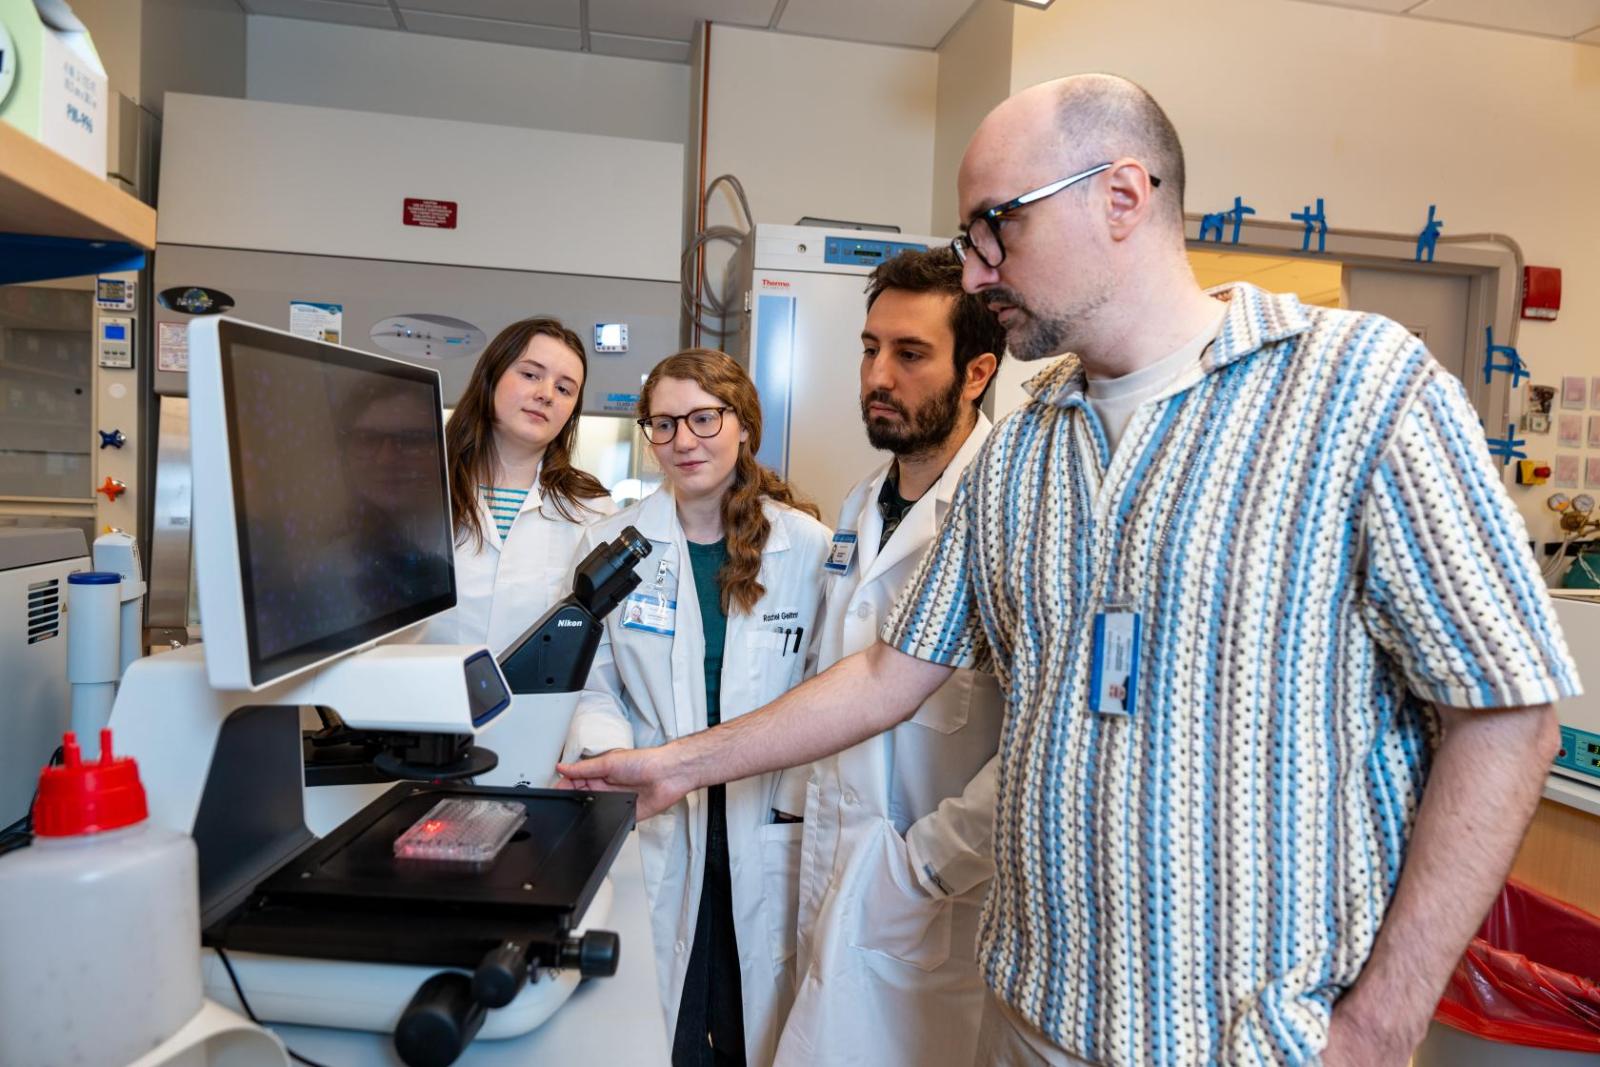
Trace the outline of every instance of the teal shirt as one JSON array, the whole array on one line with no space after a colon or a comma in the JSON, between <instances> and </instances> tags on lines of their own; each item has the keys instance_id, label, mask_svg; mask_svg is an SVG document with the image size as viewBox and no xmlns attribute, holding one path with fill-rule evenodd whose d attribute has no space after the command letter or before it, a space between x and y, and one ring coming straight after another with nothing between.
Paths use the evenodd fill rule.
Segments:
<instances>
[{"instance_id":1,"label":"teal shirt","mask_svg":"<svg viewBox=\"0 0 1600 1067\"><path fill-rule=\"evenodd\" d=\"M701 615L705 648L704 663L706 694L707 726L720 724L720 676L723 662L727 617L723 608L717 575L727 557L725 539L711 544L688 543L689 556Z\"/></svg>"}]
</instances>

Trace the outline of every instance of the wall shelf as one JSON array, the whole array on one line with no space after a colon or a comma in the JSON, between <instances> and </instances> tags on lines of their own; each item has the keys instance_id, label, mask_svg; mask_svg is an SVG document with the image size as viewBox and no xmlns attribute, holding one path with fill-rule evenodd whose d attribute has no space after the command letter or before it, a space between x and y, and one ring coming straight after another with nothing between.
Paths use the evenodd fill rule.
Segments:
<instances>
[{"instance_id":1,"label":"wall shelf","mask_svg":"<svg viewBox=\"0 0 1600 1067\"><path fill-rule=\"evenodd\" d=\"M0 121L0 284L123 269L155 245L156 215L154 209L85 170L8 124Z\"/></svg>"}]
</instances>

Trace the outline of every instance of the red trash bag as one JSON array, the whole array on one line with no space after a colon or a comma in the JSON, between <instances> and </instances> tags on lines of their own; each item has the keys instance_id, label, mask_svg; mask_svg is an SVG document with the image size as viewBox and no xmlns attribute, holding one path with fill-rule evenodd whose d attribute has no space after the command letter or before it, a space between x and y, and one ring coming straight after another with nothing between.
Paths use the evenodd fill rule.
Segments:
<instances>
[{"instance_id":1,"label":"red trash bag","mask_svg":"<svg viewBox=\"0 0 1600 1067\"><path fill-rule=\"evenodd\" d=\"M1451 977L1434 1017L1437 1021L1480 1038L1520 1046L1579 1052L1600 1052L1600 918L1509 880Z\"/></svg>"}]
</instances>

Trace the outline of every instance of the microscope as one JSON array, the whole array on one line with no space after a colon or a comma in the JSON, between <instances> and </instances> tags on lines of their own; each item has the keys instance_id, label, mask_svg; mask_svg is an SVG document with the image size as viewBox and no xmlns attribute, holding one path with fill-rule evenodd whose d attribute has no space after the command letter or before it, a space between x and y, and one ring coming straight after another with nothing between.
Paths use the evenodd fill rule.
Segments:
<instances>
[{"instance_id":1,"label":"microscope","mask_svg":"<svg viewBox=\"0 0 1600 1067\"><path fill-rule=\"evenodd\" d=\"M614 974L620 948L616 936L598 929L610 900L605 876L634 822L633 796L522 787L516 781L548 783L599 636L600 622L640 580L633 568L650 547L632 528L590 553L577 567L572 590L498 660L482 647L383 643L454 604L453 539L444 462L440 382L434 370L216 316L189 326L195 561L205 643L135 661L123 677L109 721L119 749L138 759L152 821L193 835L198 849L202 936L208 997L247 1005L262 1020L394 1032L396 1051L412 1067L450 1064L473 1037L509 1037L530 1031L557 1009L581 977ZM307 752L300 716L304 707L330 709L390 787L319 839L306 826Z\"/></svg>"}]
</instances>

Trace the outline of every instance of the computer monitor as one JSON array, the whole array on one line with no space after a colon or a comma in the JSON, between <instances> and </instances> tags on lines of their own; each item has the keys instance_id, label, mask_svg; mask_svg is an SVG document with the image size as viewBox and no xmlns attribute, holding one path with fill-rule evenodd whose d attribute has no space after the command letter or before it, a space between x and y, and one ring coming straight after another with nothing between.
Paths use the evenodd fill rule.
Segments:
<instances>
[{"instance_id":1,"label":"computer monitor","mask_svg":"<svg viewBox=\"0 0 1600 1067\"><path fill-rule=\"evenodd\" d=\"M196 576L208 677L216 689L259 689L381 639L455 605L453 539L444 451L441 382L435 370L223 317L207 317L189 324L189 372Z\"/></svg>"}]
</instances>

